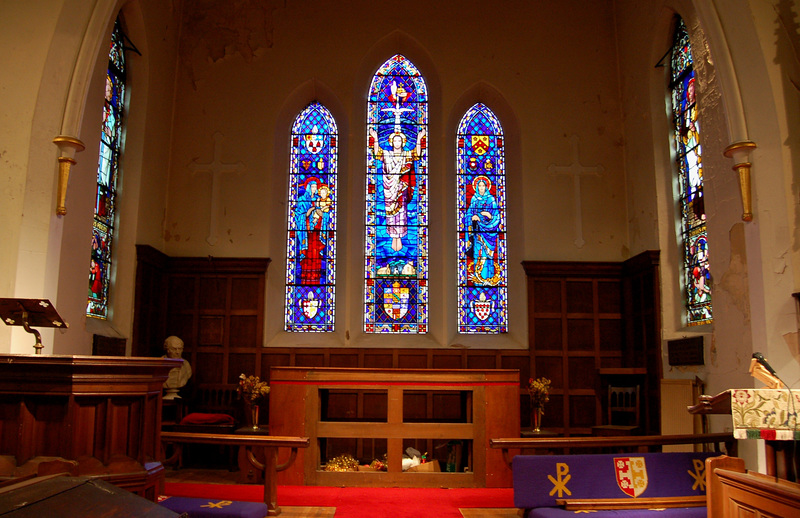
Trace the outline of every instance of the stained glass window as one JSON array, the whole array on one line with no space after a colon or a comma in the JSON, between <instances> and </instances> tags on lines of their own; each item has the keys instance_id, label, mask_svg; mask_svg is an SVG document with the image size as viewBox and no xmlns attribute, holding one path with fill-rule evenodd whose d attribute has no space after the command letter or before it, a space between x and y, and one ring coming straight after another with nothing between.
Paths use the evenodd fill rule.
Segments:
<instances>
[{"instance_id":1,"label":"stained glass window","mask_svg":"<svg viewBox=\"0 0 800 518\"><path fill-rule=\"evenodd\" d=\"M507 331L507 262L503 131L499 121L492 111L484 104L478 103L468 110L460 122L457 132L457 216L458 328L460 333L503 333Z\"/></svg>"},{"instance_id":2,"label":"stained glass window","mask_svg":"<svg viewBox=\"0 0 800 518\"><path fill-rule=\"evenodd\" d=\"M395 55L384 63L374 75L369 91L367 106L367 139L365 273L365 333L426 333L428 317L428 237L427 134L428 112L426 83L416 67L402 55Z\"/></svg>"},{"instance_id":3,"label":"stained glass window","mask_svg":"<svg viewBox=\"0 0 800 518\"><path fill-rule=\"evenodd\" d=\"M295 120L291 132L289 187L285 316L285 330L297 332L325 332L334 330L335 308L336 234L338 188L337 184L338 130L334 119L329 111L321 104L314 102L301 112Z\"/></svg>"},{"instance_id":4,"label":"stained glass window","mask_svg":"<svg viewBox=\"0 0 800 518\"><path fill-rule=\"evenodd\" d=\"M670 84L678 176L681 223L680 233L684 257L683 266L687 313L687 323L693 326L712 322L711 279L708 259L709 250L706 226L706 215L704 207L702 154L699 137L700 133L691 47L687 30L682 20L678 19L673 43L671 59L671 80Z\"/></svg>"},{"instance_id":5,"label":"stained glass window","mask_svg":"<svg viewBox=\"0 0 800 518\"><path fill-rule=\"evenodd\" d=\"M102 120L96 191L89 278L87 315L104 319L108 317L110 275L116 207L116 188L119 172L126 74L123 41L124 36L118 18L114 26L110 44Z\"/></svg>"}]
</instances>

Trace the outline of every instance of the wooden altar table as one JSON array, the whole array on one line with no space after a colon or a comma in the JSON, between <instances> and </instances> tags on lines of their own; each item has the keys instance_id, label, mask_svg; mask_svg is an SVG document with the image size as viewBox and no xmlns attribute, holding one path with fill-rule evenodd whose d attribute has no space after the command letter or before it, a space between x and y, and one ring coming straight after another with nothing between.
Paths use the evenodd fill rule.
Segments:
<instances>
[{"instance_id":1,"label":"wooden altar table","mask_svg":"<svg viewBox=\"0 0 800 518\"><path fill-rule=\"evenodd\" d=\"M512 487L511 473L504 464L501 451L489 449L489 437L518 436L520 425L519 409L520 399L519 370L372 369L336 368L272 367L270 377L270 433L285 436L307 436L310 440L309 448L298 453L298 460L293 467L279 474L279 483L291 485L370 486L379 487ZM457 443L467 452L465 465L456 470L403 471L402 458L405 447L415 441L436 447ZM388 468L384 471L325 471L324 466L334 452L326 451L325 446L333 442L340 444L348 441L354 444L368 444L377 451L385 447ZM351 416L327 415L333 401L356 393L360 394L358 410ZM433 400L454 401L448 409L459 415L452 418L440 419L429 405L416 403Z\"/></svg>"}]
</instances>

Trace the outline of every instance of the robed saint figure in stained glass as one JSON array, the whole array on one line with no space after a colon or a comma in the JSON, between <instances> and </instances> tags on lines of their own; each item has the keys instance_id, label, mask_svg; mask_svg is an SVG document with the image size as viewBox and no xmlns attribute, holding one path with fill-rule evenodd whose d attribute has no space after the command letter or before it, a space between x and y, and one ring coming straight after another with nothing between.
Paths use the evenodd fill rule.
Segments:
<instances>
[{"instance_id":1,"label":"robed saint figure in stained glass","mask_svg":"<svg viewBox=\"0 0 800 518\"><path fill-rule=\"evenodd\" d=\"M289 204L288 225L285 316L285 330L295 332L324 331L334 331L335 311L336 218L338 136L336 123L327 108L316 102L308 106L296 119L292 128L291 159L289 178Z\"/></svg>"},{"instance_id":2,"label":"robed saint figure in stained glass","mask_svg":"<svg viewBox=\"0 0 800 518\"><path fill-rule=\"evenodd\" d=\"M684 22L677 18L670 63L671 73L670 88L671 92L675 150L678 172L677 178L681 219L680 233L684 255L683 266L687 324L691 326L712 323L712 294L705 206L704 201L702 147L700 143L701 132L698 111L694 70L690 40Z\"/></svg>"},{"instance_id":3,"label":"robed saint figure in stained glass","mask_svg":"<svg viewBox=\"0 0 800 518\"><path fill-rule=\"evenodd\" d=\"M468 110L459 124L457 138L457 194L458 214L457 218L458 238L458 328L460 333L502 333L507 331L507 268L504 153L503 131L498 119L490 109L482 103L478 103Z\"/></svg>"}]
</instances>

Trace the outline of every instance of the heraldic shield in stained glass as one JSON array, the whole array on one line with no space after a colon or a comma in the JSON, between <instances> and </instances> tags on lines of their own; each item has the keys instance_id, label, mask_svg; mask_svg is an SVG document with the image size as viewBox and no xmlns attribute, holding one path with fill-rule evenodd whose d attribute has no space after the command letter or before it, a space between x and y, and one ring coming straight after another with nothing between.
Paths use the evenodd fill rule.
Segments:
<instances>
[{"instance_id":1,"label":"heraldic shield in stained glass","mask_svg":"<svg viewBox=\"0 0 800 518\"><path fill-rule=\"evenodd\" d=\"M368 333L427 333L428 267L427 220L428 216L427 139L428 106L425 81L413 64L401 55L395 55L382 65L373 78L368 95L367 112L367 170L366 174L364 330Z\"/></svg>"},{"instance_id":2,"label":"heraldic shield in stained glass","mask_svg":"<svg viewBox=\"0 0 800 518\"><path fill-rule=\"evenodd\" d=\"M689 37L683 21L678 19L672 51L671 64L671 84L672 106L678 175L681 221L681 234L684 251L684 269L688 325L706 324L712 322L711 279L708 257L708 247L703 190L703 170L701 146L699 141L700 129L695 91L695 77Z\"/></svg>"},{"instance_id":3,"label":"heraldic shield in stained glass","mask_svg":"<svg viewBox=\"0 0 800 518\"><path fill-rule=\"evenodd\" d=\"M87 310L87 316L105 319L108 315L110 276L116 207L116 186L118 173L122 130L123 103L125 96L125 72L124 36L118 19L115 23L110 45L108 66L106 78L105 96L97 173L96 198L92 235Z\"/></svg>"},{"instance_id":4,"label":"heraldic shield in stained glass","mask_svg":"<svg viewBox=\"0 0 800 518\"><path fill-rule=\"evenodd\" d=\"M291 154L289 178L289 187L285 316L285 330L297 332L325 332L334 330L335 312L336 220L338 192L337 179L337 126L330 112L322 105L315 102L302 111L293 124L291 138Z\"/></svg>"},{"instance_id":5,"label":"heraldic shield in stained glass","mask_svg":"<svg viewBox=\"0 0 800 518\"><path fill-rule=\"evenodd\" d=\"M458 319L459 333L507 333L507 264L504 153L503 131L498 119L488 107L479 103L468 110L459 124L457 138L457 187Z\"/></svg>"}]
</instances>

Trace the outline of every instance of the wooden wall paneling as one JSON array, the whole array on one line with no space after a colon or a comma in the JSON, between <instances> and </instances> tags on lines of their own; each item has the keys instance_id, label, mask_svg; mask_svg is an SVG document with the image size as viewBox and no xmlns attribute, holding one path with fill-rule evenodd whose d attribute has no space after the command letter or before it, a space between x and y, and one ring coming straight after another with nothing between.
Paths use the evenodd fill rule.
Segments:
<instances>
[{"instance_id":1,"label":"wooden wall paneling","mask_svg":"<svg viewBox=\"0 0 800 518\"><path fill-rule=\"evenodd\" d=\"M224 382L231 385L237 385L241 374L250 375L258 375L256 367L259 363L256 361L257 355L255 352L240 353L230 353L228 361L229 367L227 371L227 378Z\"/></svg>"},{"instance_id":2,"label":"wooden wall paneling","mask_svg":"<svg viewBox=\"0 0 800 518\"><path fill-rule=\"evenodd\" d=\"M430 364L428 362L429 357L425 350L404 350L400 349L397 354L397 368L414 369L419 369L430 368Z\"/></svg>"},{"instance_id":3,"label":"wooden wall paneling","mask_svg":"<svg viewBox=\"0 0 800 518\"><path fill-rule=\"evenodd\" d=\"M335 353L331 352L328 364L332 367L351 367L355 368L360 366L359 363L363 363L363 354L353 351L337 351Z\"/></svg>"},{"instance_id":4,"label":"wooden wall paneling","mask_svg":"<svg viewBox=\"0 0 800 518\"><path fill-rule=\"evenodd\" d=\"M612 333L621 331L620 325L605 325L606 321L621 321L621 263L523 262L528 280L529 310L529 342L531 358L531 378L546 377L552 380L551 400L546 410L543 423L546 428L557 427L566 435L589 434L592 425L602 419L600 400L598 395L599 379L597 370L606 362L612 363L623 354L619 347L623 340L621 336L615 337Z\"/></svg>"},{"instance_id":5,"label":"wooden wall paneling","mask_svg":"<svg viewBox=\"0 0 800 518\"><path fill-rule=\"evenodd\" d=\"M263 349L264 288L269 259L233 258L170 258L168 262L168 333L181 337L185 343L184 356L192 365L193 373L190 386L196 388L235 388L240 374L268 377L268 361L266 376L261 373L265 367L261 357Z\"/></svg>"},{"instance_id":6,"label":"wooden wall paneling","mask_svg":"<svg viewBox=\"0 0 800 518\"><path fill-rule=\"evenodd\" d=\"M137 263L136 267L134 313L131 342L131 356L160 357L166 328L166 304L167 268L168 256L147 245L136 245Z\"/></svg>"},{"instance_id":7,"label":"wooden wall paneling","mask_svg":"<svg viewBox=\"0 0 800 518\"><path fill-rule=\"evenodd\" d=\"M548 376L554 383L545 419L545 427L557 427L569 435L573 416L582 415L586 399L594 391L598 401L599 384L592 385L587 381L590 362L595 361L594 369L619 367L645 359L648 366L660 366L660 344L655 340L660 330L659 311L652 306L658 303L658 272L649 253L622 263L523 262L528 280L529 350L518 351L494 350L400 349L263 348L261 331L263 327L265 274L269 259L232 259L178 258L169 260L169 329L186 341L193 368L220 371L199 373L193 381L200 383L233 383L245 368L267 380L271 366L398 368L413 369L512 368L520 370L519 402L524 424L529 420L527 392L524 387L528 377ZM428 398L423 409L426 413L433 413L433 402Z\"/></svg>"},{"instance_id":8,"label":"wooden wall paneling","mask_svg":"<svg viewBox=\"0 0 800 518\"><path fill-rule=\"evenodd\" d=\"M646 251L625 262L623 271L624 317L627 328L623 359L629 359L631 364L622 363L626 367L645 367L647 371L642 389L644 393L642 399L649 402L642 410L645 432L649 434L660 433L660 381L663 375L661 357L660 255L658 251Z\"/></svg>"},{"instance_id":9,"label":"wooden wall paneling","mask_svg":"<svg viewBox=\"0 0 800 518\"><path fill-rule=\"evenodd\" d=\"M365 350L363 356L363 363L362 367L367 368L375 368L375 369L396 367L395 361L397 356L392 351L378 350Z\"/></svg>"},{"instance_id":10,"label":"wooden wall paneling","mask_svg":"<svg viewBox=\"0 0 800 518\"><path fill-rule=\"evenodd\" d=\"M433 350L428 352L431 354L431 360L430 367L436 369L461 369L465 368L464 352L460 351L445 351Z\"/></svg>"},{"instance_id":11,"label":"wooden wall paneling","mask_svg":"<svg viewBox=\"0 0 800 518\"><path fill-rule=\"evenodd\" d=\"M316 367L321 367L326 366L326 362L325 353L321 351L314 351L312 352L298 352L294 354L295 360L293 366Z\"/></svg>"},{"instance_id":12,"label":"wooden wall paneling","mask_svg":"<svg viewBox=\"0 0 800 518\"><path fill-rule=\"evenodd\" d=\"M500 360L502 353L498 351L492 354L490 351L468 351L466 354L466 369L478 369L485 370L502 368Z\"/></svg>"}]
</instances>

